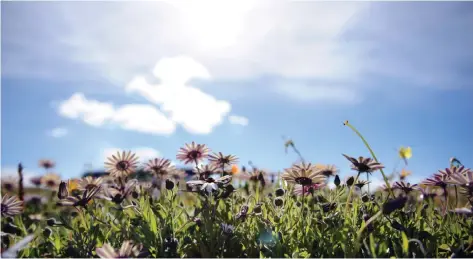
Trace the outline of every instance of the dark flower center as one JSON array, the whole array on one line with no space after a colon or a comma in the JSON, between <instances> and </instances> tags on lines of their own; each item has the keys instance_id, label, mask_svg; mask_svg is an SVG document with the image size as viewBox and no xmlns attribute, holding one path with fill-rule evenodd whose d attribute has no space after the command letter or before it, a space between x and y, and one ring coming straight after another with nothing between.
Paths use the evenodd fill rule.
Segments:
<instances>
[{"instance_id":1,"label":"dark flower center","mask_svg":"<svg viewBox=\"0 0 473 259\"><path fill-rule=\"evenodd\" d=\"M296 183L303 185L303 186L310 185L312 184L312 180L310 178L304 177L299 177L295 179Z\"/></svg>"},{"instance_id":2,"label":"dark flower center","mask_svg":"<svg viewBox=\"0 0 473 259\"><path fill-rule=\"evenodd\" d=\"M325 176L327 176L327 177L332 175L332 171L330 170L325 170L321 172L323 173L322 174Z\"/></svg>"},{"instance_id":3,"label":"dark flower center","mask_svg":"<svg viewBox=\"0 0 473 259\"><path fill-rule=\"evenodd\" d=\"M7 212L8 208L6 205L2 204L0 205L1 211L1 213L3 213Z\"/></svg>"},{"instance_id":4,"label":"dark flower center","mask_svg":"<svg viewBox=\"0 0 473 259\"><path fill-rule=\"evenodd\" d=\"M194 160L200 158L201 156L201 152L194 150L192 151L190 151L187 156L189 158Z\"/></svg>"},{"instance_id":5,"label":"dark flower center","mask_svg":"<svg viewBox=\"0 0 473 259\"><path fill-rule=\"evenodd\" d=\"M129 163L126 161L121 161L117 163L116 168L119 170L124 171L128 169L129 167Z\"/></svg>"},{"instance_id":6,"label":"dark flower center","mask_svg":"<svg viewBox=\"0 0 473 259\"><path fill-rule=\"evenodd\" d=\"M210 177L205 180L207 183L212 183L216 181L212 178Z\"/></svg>"},{"instance_id":7,"label":"dark flower center","mask_svg":"<svg viewBox=\"0 0 473 259\"><path fill-rule=\"evenodd\" d=\"M360 164L358 164L357 167L359 172L366 172L370 171L371 168L366 164L362 163Z\"/></svg>"},{"instance_id":8,"label":"dark flower center","mask_svg":"<svg viewBox=\"0 0 473 259\"><path fill-rule=\"evenodd\" d=\"M57 183L53 180L48 180L46 183L47 186L55 186L56 184Z\"/></svg>"}]
</instances>

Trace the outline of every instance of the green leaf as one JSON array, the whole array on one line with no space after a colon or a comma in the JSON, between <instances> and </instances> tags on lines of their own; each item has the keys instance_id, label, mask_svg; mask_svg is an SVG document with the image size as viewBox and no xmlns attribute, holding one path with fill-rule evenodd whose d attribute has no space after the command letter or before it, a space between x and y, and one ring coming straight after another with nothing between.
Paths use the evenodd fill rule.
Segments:
<instances>
[{"instance_id":1,"label":"green leaf","mask_svg":"<svg viewBox=\"0 0 473 259\"><path fill-rule=\"evenodd\" d=\"M446 251L450 251L450 246L446 244L443 244L439 246L439 249Z\"/></svg>"},{"instance_id":2,"label":"green leaf","mask_svg":"<svg viewBox=\"0 0 473 259\"><path fill-rule=\"evenodd\" d=\"M409 247L409 242L407 237L405 233L406 232L402 232L402 249L404 254L407 255L409 250L408 251Z\"/></svg>"}]
</instances>

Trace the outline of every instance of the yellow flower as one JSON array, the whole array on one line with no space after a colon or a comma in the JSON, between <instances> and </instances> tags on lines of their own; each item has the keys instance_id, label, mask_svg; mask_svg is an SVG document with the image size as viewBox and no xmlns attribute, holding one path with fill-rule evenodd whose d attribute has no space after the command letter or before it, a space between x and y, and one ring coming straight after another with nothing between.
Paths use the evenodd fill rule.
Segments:
<instances>
[{"instance_id":1,"label":"yellow flower","mask_svg":"<svg viewBox=\"0 0 473 259\"><path fill-rule=\"evenodd\" d=\"M233 174L235 174L239 172L239 169L237 165L232 165L231 172Z\"/></svg>"},{"instance_id":2,"label":"yellow flower","mask_svg":"<svg viewBox=\"0 0 473 259\"><path fill-rule=\"evenodd\" d=\"M398 152L400 157L400 158L404 160L407 166L407 160L411 158L412 156L412 152L411 147L401 147Z\"/></svg>"},{"instance_id":3,"label":"yellow flower","mask_svg":"<svg viewBox=\"0 0 473 259\"><path fill-rule=\"evenodd\" d=\"M400 174L401 178L405 178L410 175L411 175L411 171L410 171L403 169Z\"/></svg>"},{"instance_id":4,"label":"yellow flower","mask_svg":"<svg viewBox=\"0 0 473 259\"><path fill-rule=\"evenodd\" d=\"M403 159L410 159L412 156L412 151L410 147L405 147L407 148L401 147L399 150L399 156Z\"/></svg>"},{"instance_id":5,"label":"yellow flower","mask_svg":"<svg viewBox=\"0 0 473 259\"><path fill-rule=\"evenodd\" d=\"M72 179L68 180L68 188L69 192L74 191L72 190L78 189L78 181L79 183L78 179Z\"/></svg>"}]
</instances>

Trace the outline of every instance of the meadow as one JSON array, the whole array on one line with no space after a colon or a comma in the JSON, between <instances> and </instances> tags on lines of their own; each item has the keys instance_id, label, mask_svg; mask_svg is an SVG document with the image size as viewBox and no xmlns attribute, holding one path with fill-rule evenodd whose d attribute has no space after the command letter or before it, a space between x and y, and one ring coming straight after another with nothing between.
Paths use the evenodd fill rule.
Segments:
<instances>
[{"instance_id":1,"label":"meadow","mask_svg":"<svg viewBox=\"0 0 473 259\"><path fill-rule=\"evenodd\" d=\"M109 175L100 178L62 179L54 173L54 161L41 159L40 163L46 173L31 180L38 188L24 188L21 164L16 178L2 181L1 222L2 233L1 244L2 257L64 257L87 258L94 257L111 258L148 257L220 257L243 258L274 257L278 258L341 257L473 257L473 172L454 157L430 177L419 183L409 183L409 172L404 170L390 174L363 137L349 122L344 125L358 136L372 157L360 157L343 154L353 173L351 177L340 179L337 166L319 164L303 158L293 141L287 140L284 147L299 154L300 159L282 171L275 180L265 171L253 165L239 168L237 156L214 152L204 144L188 143L177 152L176 159L195 168L193 176L189 179L166 158L155 158L141 165L136 154L121 150L104 162ZM385 184L382 188L369 191L369 177L372 173L384 176ZM401 148L398 157L405 164L411 156L411 148ZM133 176L140 167L153 179L145 182ZM333 183L335 187L329 188L328 183Z\"/></svg>"}]
</instances>

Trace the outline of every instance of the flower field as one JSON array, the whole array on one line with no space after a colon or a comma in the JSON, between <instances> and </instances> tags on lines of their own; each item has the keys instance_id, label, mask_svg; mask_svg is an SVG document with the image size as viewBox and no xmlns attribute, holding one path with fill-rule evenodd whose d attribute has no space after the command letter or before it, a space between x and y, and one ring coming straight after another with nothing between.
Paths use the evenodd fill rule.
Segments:
<instances>
[{"instance_id":1,"label":"flower field","mask_svg":"<svg viewBox=\"0 0 473 259\"><path fill-rule=\"evenodd\" d=\"M21 163L18 169L18 177L2 180L1 222L2 234L2 257L72 257L79 258L100 257L104 258L155 257L224 257L239 258L274 257L278 258L341 257L473 257L473 172L454 158L430 177L418 183L409 183L409 172L405 169L392 175L385 175L383 161L378 158L360 133L349 122L344 123L362 139L372 157L360 157L343 154L352 170L352 176L341 180L337 166L316 164L303 158L293 141L287 140L285 144L286 150L294 150L301 158L276 177L255 166L238 168L238 157L213 151L204 144L187 143L178 152L175 158L194 168L193 175L187 176L171 164L171 160L164 158L151 159L145 164L139 164L137 155L121 150L104 162L109 175L100 178L64 179L53 173L54 161L41 160L40 164L45 170L45 175L30 180L37 188L24 188ZM382 188L369 191L371 174L383 175L385 184ZM410 148L401 148L398 155L405 165L412 154ZM143 181L133 176L141 167L153 180Z\"/></svg>"}]
</instances>

